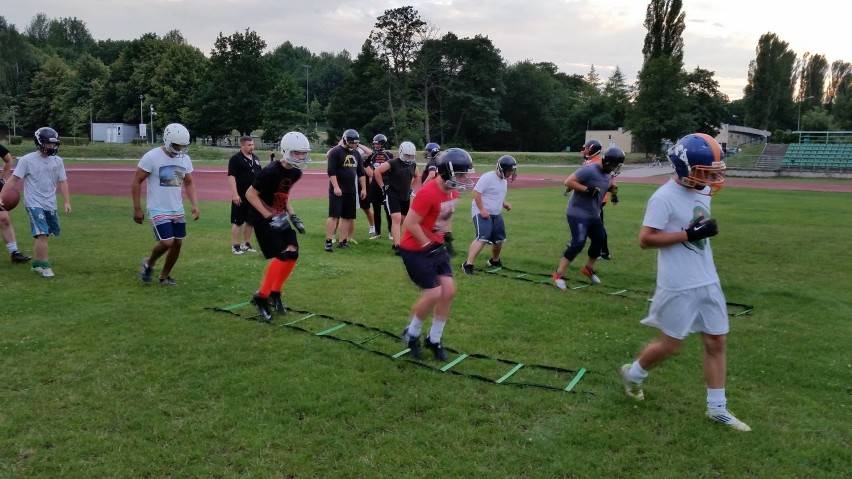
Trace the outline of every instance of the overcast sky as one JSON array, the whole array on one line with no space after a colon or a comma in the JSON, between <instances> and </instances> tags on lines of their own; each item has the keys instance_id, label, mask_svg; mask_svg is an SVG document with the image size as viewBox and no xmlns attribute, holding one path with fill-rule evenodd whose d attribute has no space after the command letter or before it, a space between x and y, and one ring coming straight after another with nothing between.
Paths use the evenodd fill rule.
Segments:
<instances>
[{"instance_id":1,"label":"overcast sky","mask_svg":"<svg viewBox=\"0 0 852 479\"><path fill-rule=\"evenodd\" d=\"M378 18L385 10L412 4L424 20L436 26L441 35L451 31L461 38L486 35L509 64L527 60L553 63L567 74L587 74L592 64L605 81L617 65L631 83L641 67L643 42L646 31L643 24L648 1L637 0L435 0L431 1L333 0L7 0L0 14L23 33L35 14L42 11L50 18L77 17L85 22L94 39L134 39L149 31L161 36L173 29L180 30L188 42L208 54L220 32L227 36L247 28L257 31L271 49L287 41L316 53L348 51L354 59ZM806 52L825 55L830 65L834 60L852 61L852 25L847 15L837 14L837 1L821 0L791 3L789 8L777 3L742 0L683 0L687 26L684 33L686 69L698 67L713 71L722 91L732 99L741 99L750 61L754 59L758 38L768 32L774 33L799 56Z\"/></svg>"}]
</instances>

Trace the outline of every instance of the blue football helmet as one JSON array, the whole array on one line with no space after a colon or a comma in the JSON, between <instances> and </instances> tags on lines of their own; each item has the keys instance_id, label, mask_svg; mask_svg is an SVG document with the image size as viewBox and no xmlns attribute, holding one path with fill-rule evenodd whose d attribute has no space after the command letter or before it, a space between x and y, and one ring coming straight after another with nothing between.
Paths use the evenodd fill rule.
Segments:
<instances>
[{"instance_id":1,"label":"blue football helmet","mask_svg":"<svg viewBox=\"0 0 852 479\"><path fill-rule=\"evenodd\" d=\"M497 173L499 178L508 180L509 183L513 182L517 175L517 162L511 155L503 155L498 159L497 166Z\"/></svg>"},{"instance_id":2,"label":"blue football helmet","mask_svg":"<svg viewBox=\"0 0 852 479\"><path fill-rule=\"evenodd\" d=\"M602 172L609 174L613 177L620 175L620 169L625 160L625 154L622 149L616 146L611 146L605 150L601 158Z\"/></svg>"},{"instance_id":3,"label":"blue football helmet","mask_svg":"<svg viewBox=\"0 0 852 479\"><path fill-rule=\"evenodd\" d=\"M463 192L473 187L475 182L468 175L474 172L473 162L468 152L460 148L450 148L437 157L437 173L444 181L447 186L460 192Z\"/></svg>"},{"instance_id":4,"label":"blue football helmet","mask_svg":"<svg viewBox=\"0 0 852 479\"><path fill-rule=\"evenodd\" d=\"M439 153L441 148L439 144L432 142L428 142L424 148L424 158L428 160L435 157Z\"/></svg>"},{"instance_id":5,"label":"blue football helmet","mask_svg":"<svg viewBox=\"0 0 852 479\"><path fill-rule=\"evenodd\" d=\"M720 145L713 137L702 133L693 133L680 138L673 146L668 149L667 155L669 160L672 164L681 183L688 187L692 187L707 195L712 196L721 188L725 178L726 165L723 160L724 154Z\"/></svg>"}]
</instances>

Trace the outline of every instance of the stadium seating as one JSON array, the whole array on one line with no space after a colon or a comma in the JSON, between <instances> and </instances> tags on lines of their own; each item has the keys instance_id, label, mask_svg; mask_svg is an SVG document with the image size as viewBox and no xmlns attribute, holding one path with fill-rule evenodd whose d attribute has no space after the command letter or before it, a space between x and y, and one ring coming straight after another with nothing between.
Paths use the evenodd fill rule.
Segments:
<instances>
[{"instance_id":1,"label":"stadium seating","mask_svg":"<svg viewBox=\"0 0 852 479\"><path fill-rule=\"evenodd\" d=\"M788 169L798 171L811 171L828 170L835 171L852 170L852 144L810 143L798 143L789 145L783 157L781 165L782 169Z\"/></svg>"}]
</instances>

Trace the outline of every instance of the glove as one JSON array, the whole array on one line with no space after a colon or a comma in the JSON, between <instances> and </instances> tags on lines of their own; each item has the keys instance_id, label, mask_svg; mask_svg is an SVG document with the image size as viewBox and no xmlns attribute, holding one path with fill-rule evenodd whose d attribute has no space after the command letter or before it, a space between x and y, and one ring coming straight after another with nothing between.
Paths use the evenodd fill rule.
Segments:
<instances>
[{"instance_id":1,"label":"glove","mask_svg":"<svg viewBox=\"0 0 852 479\"><path fill-rule=\"evenodd\" d=\"M388 184L384 184L382 187L382 194L386 196L387 196L389 190L389 186Z\"/></svg>"},{"instance_id":2,"label":"glove","mask_svg":"<svg viewBox=\"0 0 852 479\"><path fill-rule=\"evenodd\" d=\"M444 233L444 246L446 250L450 257L455 257L456 253L453 246L453 241L454 239L451 232Z\"/></svg>"},{"instance_id":3,"label":"glove","mask_svg":"<svg viewBox=\"0 0 852 479\"><path fill-rule=\"evenodd\" d=\"M291 229L291 226L288 213L286 212L282 212L270 218L269 223L270 228L274 230L281 231L285 231Z\"/></svg>"},{"instance_id":4,"label":"glove","mask_svg":"<svg viewBox=\"0 0 852 479\"><path fill-rule=\"evenodd\" d=\"M611 197L612 203L613 205L617 205L619 203L619 199L617 194L616 193L612 193Z\"/></svg>"},{"instance_id":5,"label":"glove","mask_svg":"<svg viewBox=\"0 0 852 479\"><path fill-rule=\"evenodd\" d=\"M301 234L305 234L305 227L303 222L302 222L295 214L290 216L290 219L293 225L297 231Z\"/></svg>"},{"instance_id":6,"label":"glove","mask_svg":"<svg viewBox=\"0 0 852 479\"><path fill-rule=\"evenodd\" d=\"M712 218L700 218L692 222L691 222L686 230L688 241L693 242L717 235L718 233L718 228L716 220Z\"/></svg>"},{"instance_id":7,"label":"glove","mask_svg":"<svg viewBox=\"0 0 852 479\"><path fill-rule=\"evenodd\" d=\"M617 195L619 190L618 186L614 185L611 185L608 190L608 191L612 193L612 195Z\"/></svg>"},{"instance_id":8,"label":"glove","mask_svg":"<svg viewBox=\"0 0 852 479\"><path fill-rule=\"evenodd\" d=\"M583 193L588 196L594 198L600 195L600 189L599 187L589 188L587 187L585 191Z\"/></svg>"}]
</instances>

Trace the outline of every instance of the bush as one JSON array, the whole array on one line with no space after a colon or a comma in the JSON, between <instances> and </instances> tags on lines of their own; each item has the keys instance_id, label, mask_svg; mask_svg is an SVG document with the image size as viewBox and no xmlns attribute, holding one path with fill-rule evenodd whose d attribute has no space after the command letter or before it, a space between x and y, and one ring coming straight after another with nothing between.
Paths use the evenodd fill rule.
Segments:
<instances>
[{"instance_id":1,"label":"bush","mask_svg":"<svg viewBox=\"0 0 852 479\"><path fill-rule=\"evenodd\" d=\"M9 135L8 140L10 145L18 145L22 144L22 140L23 140L22 136L13 136Z\"/></svg>"}]
</instances>

